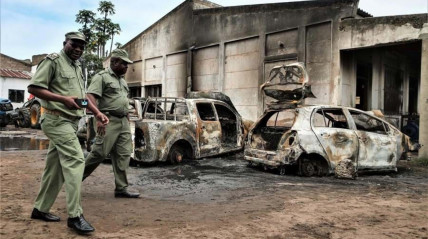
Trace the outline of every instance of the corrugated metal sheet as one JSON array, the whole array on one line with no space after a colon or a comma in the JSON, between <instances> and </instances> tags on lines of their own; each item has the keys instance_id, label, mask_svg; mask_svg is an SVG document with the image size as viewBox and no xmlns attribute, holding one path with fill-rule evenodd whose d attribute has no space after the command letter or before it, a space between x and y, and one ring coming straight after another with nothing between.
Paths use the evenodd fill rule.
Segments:
<instances>
[{"instance_id":1,"label":"corrugated metal sheet","mask_svg":"<svg viewBox=\"0 0 428 239\"><path fill-rule=\"evenodd\" d=\"M31 73L26 71L22 71L6 69L0 69L0 76L5 77L13 78L26 79L31 79Z\"/></svg>"}]
</instances>

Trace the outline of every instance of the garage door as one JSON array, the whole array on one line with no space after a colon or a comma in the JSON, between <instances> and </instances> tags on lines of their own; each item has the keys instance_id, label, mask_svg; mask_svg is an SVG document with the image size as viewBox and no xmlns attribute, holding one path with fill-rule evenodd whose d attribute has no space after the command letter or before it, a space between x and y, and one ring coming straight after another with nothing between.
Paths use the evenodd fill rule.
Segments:
<instances>
[{"instance_id":1,"label":"garage door","mask_svg":"<svg viewBox=\"0 0 428 239\"><path fill-rule=\"evenodd\" d=\"M166 62L167 62L165 92L165 96L170 97L184 97L186 92L186 71L187 53L177 53L179 54L168 55Z\"/></svg>"},{"instance_id":2,"label":"garage door","mask_svg":"<svg viewBox=\"0 0 428 239\"><path fill-rule=\"evenodd\" d=\"M210 47L199 49L193 52L192 71L192 76L193 80L192 91L218 91L219 64L218 58L219 56L219 46L214 46Z\"/></svg>"},{"instance_id":3,"label":"garage door","mask_svg":"<svg viewBox=\"0 0 428 239\"><path fill-rule=\"evenodd\" d=\"M145 85L158 84L162 84L163 61L162 57L156 57L158 58L154 58L145 60L145 64L144 81Z\"/></svg>"},{"instance_id":4,"label":"garage door","mask_svg":"<svg viewBox=\"0 0 428 239\"><path fill-rule=\"evenodd\" d=\"M233 42L225 44L225 68L224 93L228 95L243 118L252 120L256 120L257 116L258 94L258 86L260 57L259 48L259 38L252 38Z\"/></svg>"}]
</instances>

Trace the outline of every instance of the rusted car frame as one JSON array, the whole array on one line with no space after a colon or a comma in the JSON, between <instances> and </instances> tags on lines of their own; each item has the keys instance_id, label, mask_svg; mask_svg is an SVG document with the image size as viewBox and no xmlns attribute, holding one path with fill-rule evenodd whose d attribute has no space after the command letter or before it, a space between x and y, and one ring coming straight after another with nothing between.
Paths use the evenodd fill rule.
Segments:
<instances>
[{"instance_id":1,"label":"rusted car frame","mask_svg":"<svg viewBox=\"0 0 428 239\"><path fill-rule=\"evenodd\" d=\"M156 97L147 99L143 112L143 120L136 121L135 134L135 160L143 162L168 161L174 163L179 163L184 159L195 159L227 153L242 150L244 145L244 127L241 116L228 104L222 101L213 99L201 98L190 99L186 98L162 97Z\"/></svg>"}]
</instances>

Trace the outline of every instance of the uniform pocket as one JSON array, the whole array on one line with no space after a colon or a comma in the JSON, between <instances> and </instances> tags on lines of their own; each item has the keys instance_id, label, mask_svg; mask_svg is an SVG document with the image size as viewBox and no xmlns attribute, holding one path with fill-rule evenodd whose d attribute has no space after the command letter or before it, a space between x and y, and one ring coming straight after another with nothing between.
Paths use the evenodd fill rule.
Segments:
<instances>
[{"instance_id":1,"label":"uniform pocket","mask_svg":"<svg viewBox=\"0 0 428 239\"><path fill-rule=\"evenodd\" d=\"M61 83L65 86L67 86L67 89L75 89L76 87L73 81L73 80L75 77L75 76L74 72L68 71L61 71L60 73ZM77 79L76 81L76 85L78 83Z\"/></svg>"},{"instance_id":2,"label":"uniform pocket","mask_svg":"<svg viewBox=\"0 0 428 239\"><path fill-rule=\"evenodd\" d=\"M119 91L119 86L116 84L112 82L110 82L106 84L106 88L105 91L109 93L115 93Z\"/></svg>"}]
</instances>

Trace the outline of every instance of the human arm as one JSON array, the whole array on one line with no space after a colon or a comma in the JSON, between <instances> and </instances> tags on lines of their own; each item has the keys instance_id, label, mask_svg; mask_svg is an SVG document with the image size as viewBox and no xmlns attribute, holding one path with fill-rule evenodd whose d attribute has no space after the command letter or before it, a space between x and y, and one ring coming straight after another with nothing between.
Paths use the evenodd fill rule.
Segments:
<instances>
[{"instance_id":1,"label":"human arm","mask_svg":"<svg viewBox=\"0 0 428 239\"><path fill-rule=\"evenodd\" d=\"M54 101L62 103L69 109L73 110L77 109L81 108L75 103L74 99L78 98L74 96L65 96L54 93L44 88L37 86L33 85L29 85L31 86L28 86L28 92L41 99L49 101Z\"/></svg>"},{"instance_id":2,"label":"human arm","mask_svg":"<svg viewBox=\"0 0 428 239\"><path fill-rule=\"evenodd\" d=\"M105 134L105 128L109 121L108 117L101 112L99 110L97 107L95 95L90 93L88 93L87 96L89 103L88 107L94 114L97 120L97 133L102 136L103 135Z\"/></svg>"}]
</instances>

